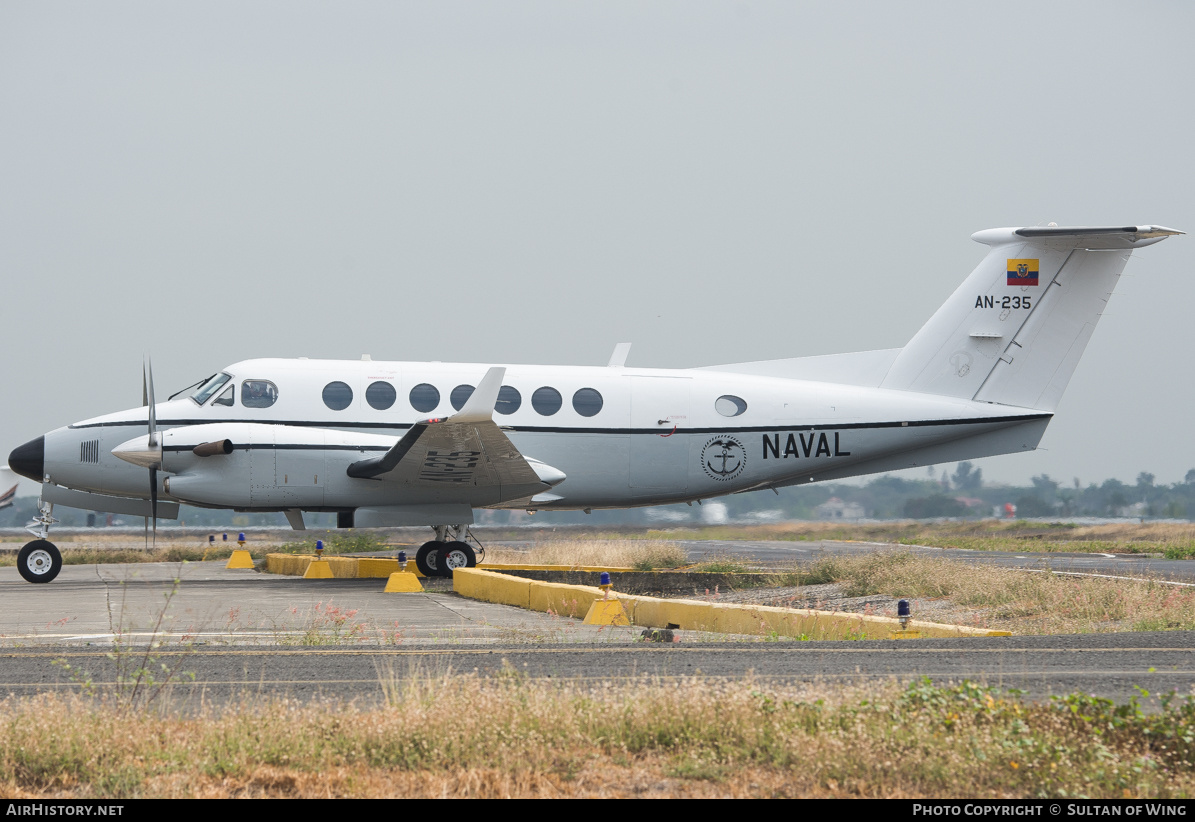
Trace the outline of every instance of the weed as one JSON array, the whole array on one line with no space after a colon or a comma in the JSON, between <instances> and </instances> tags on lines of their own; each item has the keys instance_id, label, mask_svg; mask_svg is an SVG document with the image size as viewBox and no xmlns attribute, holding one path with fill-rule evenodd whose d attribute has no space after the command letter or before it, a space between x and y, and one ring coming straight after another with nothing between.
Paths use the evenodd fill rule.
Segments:
<instances>
[{"instance_id":1,"label":"weed","mask_svg":"<svg viewBox=\"0 0 1195 822\"><path fill-rule=\"evenodd\" d=\"M389 550L378 535L368 532L355 530L350 533L329 533L322 536L324 555L376 552L388 552ZM272 550L277 553L304 554L314 554L316 546L316 537L309 540L285 543Z\"/></svg>"}]
</instances>

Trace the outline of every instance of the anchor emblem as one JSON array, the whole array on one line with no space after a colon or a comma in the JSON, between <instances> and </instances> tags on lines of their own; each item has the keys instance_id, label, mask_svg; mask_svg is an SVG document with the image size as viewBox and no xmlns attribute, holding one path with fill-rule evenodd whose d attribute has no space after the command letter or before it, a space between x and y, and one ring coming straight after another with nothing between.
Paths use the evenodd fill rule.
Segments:
<instances>
[{"instance_id":1,"label":"anchor emblem","mask_svg":"<svg viewBox=\"0 0 1195 822\"><path fill-rule=\"evenodd\" d=\"M732 437L716 437L708 441L704 447L701 456L703 467L708 476L719 481L726 481L734 478L740 474L745 466L746 456L745 450L740 442Z\"/></svg>"}]
</instances>

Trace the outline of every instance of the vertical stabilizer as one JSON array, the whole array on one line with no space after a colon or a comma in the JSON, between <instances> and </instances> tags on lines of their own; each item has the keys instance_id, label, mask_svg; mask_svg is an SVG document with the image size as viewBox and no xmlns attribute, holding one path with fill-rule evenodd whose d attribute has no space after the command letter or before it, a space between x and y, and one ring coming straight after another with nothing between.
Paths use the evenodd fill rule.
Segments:
<instances>
[{"instance_id":1,"label":"vertical stabilizer","mask_svg":"<svg viewBox=\"0 0 1195 822\"><path fill-rule=\"evenodd\" d=\"M1155 226L1051 228L995 229L979 232L972 238L991 247L984 260L901 351L881 384L885 387L1053 411L1133 250L1182 232Z\"/></svg>"}]
</instances>

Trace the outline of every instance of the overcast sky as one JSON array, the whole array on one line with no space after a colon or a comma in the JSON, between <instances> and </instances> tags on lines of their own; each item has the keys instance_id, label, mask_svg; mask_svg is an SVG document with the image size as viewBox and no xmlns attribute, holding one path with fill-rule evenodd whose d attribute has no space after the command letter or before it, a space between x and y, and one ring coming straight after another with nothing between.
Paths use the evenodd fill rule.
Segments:
<instances>
[{"instance_id":1,"label":"overcast sky","mask_svg":"<svg viewBox=\"0 0 1195 822\"><path fill-rule=\"evenodd\" d=\"M2 452L62 424L140 403L142 356L152 353L160 396L249 356L277 356L604 364L617 341L633 341L629 365L675 367L902 346L983 256L968 235L981 228L1040 224L1160 224L1193 231L1195 3L1122 3L472 2L2 2L0 6L0 265L7 356L0 357ZM1069 483L1152 472L1169 484L1195 466L1191 350L1195 237L1178 237L1135 254L1037 453L979 461L988 480L1021 481L1043 472Z\"/></svg>"}]
</instances>

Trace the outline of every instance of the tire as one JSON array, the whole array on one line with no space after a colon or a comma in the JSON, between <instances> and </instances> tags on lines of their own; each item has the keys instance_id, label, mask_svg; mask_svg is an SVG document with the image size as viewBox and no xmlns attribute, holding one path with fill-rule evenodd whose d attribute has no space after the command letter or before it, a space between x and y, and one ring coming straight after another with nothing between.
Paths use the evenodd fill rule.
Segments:
<instances>
[{"instance_id":1,"label":"tire","mask_svg":"<svg viewBox=\"0 0 1195 822\"><path fill-rule=\"evenodd\" d=\"M464 567L476 567L476 555L472 548L466 543L459 541L452 541L444 544L438 553L436 561L440 576L451 577L454 569Z\"/></svg>"},{"instance_id":2,"label":"tire","mask_svg":"<svg viewBox=\"0 0 1195 822\"><path fill-rule=\"evenodd\" d=\"M431 541L426 543L419 548L416 554L415 561L417 567L420 573L427 577L434 577L439 575L437 570L438 554L439 549L445 544L435 541Z\"/></svg>"},{"instance_id":3,"label":"tire","mask_svg":"<svg viewBox=\"0 0 1195 822\"><path fill-rule=\"evenodd\" d=\"M26 581L32 583L48 583L57 577L62 567L62 559L59 551L54 544L46 540L37 539L28 543L19 551L17 563L19 572Z\"/></svg>"}]
</instances>

